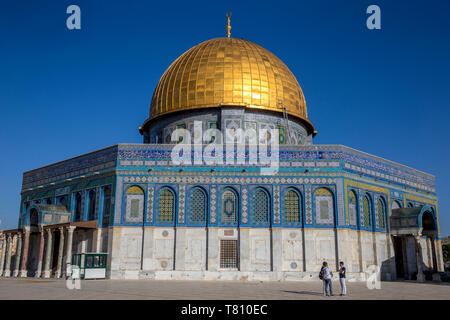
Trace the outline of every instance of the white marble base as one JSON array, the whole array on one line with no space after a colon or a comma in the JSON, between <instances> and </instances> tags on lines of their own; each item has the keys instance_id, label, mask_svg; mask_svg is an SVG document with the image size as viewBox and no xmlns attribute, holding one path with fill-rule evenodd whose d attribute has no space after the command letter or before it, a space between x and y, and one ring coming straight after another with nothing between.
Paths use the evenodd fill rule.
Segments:
<instances>
[{"instance_id":1,"label":"white marble base","mask_svg":"<svg viewBox=\"0 0 450 320\"><path fill-rule=\"evenodd\" d=\"M212 280L216 281L220 280L227 281L320 281L318 277L318 272L251 272L229 271L158 271L144 270L142 271L115 271L111 272L110 277L112 279L125 279L160 280ZM353 282L360 281L365 281L366 277L364 273L347 273L347 281ZM338 277L334 276L333 281L338 281Z\"/></svg>"}]
</instances>

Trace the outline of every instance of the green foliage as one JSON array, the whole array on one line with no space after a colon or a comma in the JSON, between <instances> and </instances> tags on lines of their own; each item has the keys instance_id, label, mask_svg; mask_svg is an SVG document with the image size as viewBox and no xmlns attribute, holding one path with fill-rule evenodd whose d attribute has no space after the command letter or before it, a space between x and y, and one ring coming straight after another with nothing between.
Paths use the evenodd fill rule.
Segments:
<instances>
[{"instance_id":1,"label":"green foliage","mask_svg":"<svg viewBox=\"0 0 450 320\"><path fill-rule=\"evenodd\" d=\"M450 261L450 244L446 244L448 245L443 245L442 249L443 253L443 258L444 262L446 262Z\"/></svg>"}]
</instances>

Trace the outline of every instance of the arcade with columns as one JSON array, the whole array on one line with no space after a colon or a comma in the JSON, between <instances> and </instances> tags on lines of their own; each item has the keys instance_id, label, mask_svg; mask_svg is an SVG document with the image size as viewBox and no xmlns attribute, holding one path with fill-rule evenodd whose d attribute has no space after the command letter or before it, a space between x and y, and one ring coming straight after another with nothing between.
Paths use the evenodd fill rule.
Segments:
<instances>
[{"instance_id":1,"label":"arcade with columns","mask_svg":"<svg viewBox=\"0 0 450 320\"><path fill-rule=\"evenodd\" d=\"M64 278L66 274L66 264L72 264L72 253L74 249L82 253L87 252L88 238L92 232L95 233L96 227L92 220L85 222L71 222L59 224L41 226L36 229L29 226L24 226L23 229L19 229L0 231L1 252L0 269L0 275L4 277L25 277L48 278ZM94 252L99 251L93 246Z\"/></svg>"}]
</instances>

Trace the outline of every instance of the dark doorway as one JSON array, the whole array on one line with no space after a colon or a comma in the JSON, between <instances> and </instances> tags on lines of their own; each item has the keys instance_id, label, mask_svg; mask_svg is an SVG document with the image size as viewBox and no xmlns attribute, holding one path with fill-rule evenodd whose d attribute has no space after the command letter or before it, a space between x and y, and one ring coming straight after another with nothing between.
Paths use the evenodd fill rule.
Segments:
<instances>
[{"instance_id":1,"label":"dark doorway","mask_svg":"<svg viewBox=\"0 0 450 320\"><path fill-rule=\"evenodd\" d=\"M405 276L404 274L403 253L403 242L401 237L399 237L395 236L394 238L393 236L394 242L394 246L395 260L396 268L397 278L402 278L402 280Z\"/></svg>"},{"instance_id":2,"label":"dark doorway","mask_svg":"<svg viewBox=\"0 0 450 320\"><path fill-rule=\"evenodd\" d=\"M26 268L28 277L34 277L36 274L38 266L38 262L40 246L40 233L31 233L30 235L28 253Z\"/></svg>"},{"instance_id":3,"label":"dark doorway","mask_svg":"<svg viewBox=\"0 0 450 320\"><path fill-rule=\"evenodd\" d=\"M58 256L60 239L60 233L59 231L55 231L54 233L53 231L53 237L54 241L53 242L53 248L51 264L50 268L51 270L51 275L53 275L56 273L57 269Z\"/></svg>"},{"instance_id":4,"label":"dark doorway","mask_svg":"<svg viewBox=\"0 0 450 320\"><path fill-rule=\"evenodd\" d=\"M37 229L39 222L39 218L38 213L36 209L32 209L30 213L30 227L36 227Z\"/></svg>"},{"instance_id":5,"label":"dark doorway","mask_svg":"<svg viewBox=\"0 0 450 320\"><path fill-rule=\"evenodd\" d=\"M434 221L433 215L429 212L425 212L423 215L422 220L423 233L431 233L433 234L435 230Z\"/></svg>"}]
</instances>

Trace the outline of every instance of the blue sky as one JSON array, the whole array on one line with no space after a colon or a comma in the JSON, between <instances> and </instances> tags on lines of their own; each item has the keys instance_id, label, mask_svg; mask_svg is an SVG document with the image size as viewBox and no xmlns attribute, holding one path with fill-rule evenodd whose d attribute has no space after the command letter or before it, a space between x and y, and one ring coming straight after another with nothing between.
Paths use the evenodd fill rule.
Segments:
<instances>
[{"instance_id":1,"label":"blue sky","mask_svg":"<svg viewBox=\"0 0 450 320\"><path fill-rule=\"evenodd\" d=\"M417 1L367 1L359 0L337 1L148 1L134 0L120 1L82 0L60 1L22 1L3 0L0 4L0 139L2 154L0 158L0 209L1 229L17 227L22 175L25 171L121 142L141 143L142 139L137 129L148 116L150 100L158 80L170 63L185 51L204 40L225 36L226 12L232 10L232 36L245 38L265 47L285 62L297 78L305 94L309 117L319 132L315 139L315 144L342 144L404 164L436 175L442 235L450 235L450 177L449 164L450 110L450 2L445 0ZM81 7L81 30L70 31L66 27L66 7L75 3ZM381 9L381 30L367 30L365 8L376 3Z\"/></svg>"}]
</instances>

